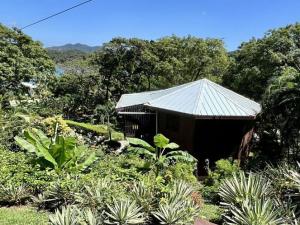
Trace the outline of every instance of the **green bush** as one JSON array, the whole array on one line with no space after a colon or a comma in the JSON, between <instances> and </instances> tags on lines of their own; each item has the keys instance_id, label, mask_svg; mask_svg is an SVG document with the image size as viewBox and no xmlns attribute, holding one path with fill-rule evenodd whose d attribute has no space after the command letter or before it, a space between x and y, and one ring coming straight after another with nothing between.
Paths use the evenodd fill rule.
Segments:
<instances>
[{"instance_id":1,"label":"green bush","mask_svg":"<svg viewBox=\"0 0 300 225\"><path fill-rule=\"evenodd\" d=\"M12 152L6 149L0 148L0 185L6 186L12 184L18 186L24 185L33 193L40 191L44 189L48 186L49 182L50 182L56 178L56 174L50 171L45 170L41 170L36 164L36 166L32 165L31 161L32 159L22 152Z\"/></svg>"},{"instance_id":2,"label":"green bush","mask_svg":"<svg viewBox=\"0 0 300 225\"><path fill-rule=\"evenodd\" d=\"M204 204L202 208L201 207L200 216L201 218L217 224L221 224L223 210L217 205L209 204Z\"/></svg>"},{"instance_id":3,"label":"green bush","mask_svg":"<svg viewBox=\"0 0 300 225\"><path fill-rule=\"evenodd\" d=\"M195 168L196 164L194 163L184 162L179 162L181 161L169 166L166 171L164 176L167 180L169 175L169 179L179 180L181 179L191 183L198 183L197 177L195 175Z\"/></svg>"},{"instance_id":4,"label":"green bush","mask_svg":"<svg viewBox=\"0 0 300 225\"><path fill-rule=\"evenodd\" d=\"M204 184L202 191L203 197L206 197L205 198L213 203L218 203L220 199L218 195L218 190L220 186L220 185L224 179L232 177L232 175L241 169L238 166L236 161L234 161L227 159L221 159L215 162L215 167L214 169L209 171L208 177L204 180L203 184Z\"/></svg>"},{"instance_id":5,"label":"green bush","mask_svg":"<svg viewBox=\"0 0 300 225\"><path fill-rule=\"evenodd\" d=\"M34 197L33 198L34 205L41 209L46 209L52 211L60 207L76 203L76 195L81 192L85 183L89 181L86 179L85 175L73 173L71 174L62 172L57 176L56 180L48 183L48 187L41 193Z\"/></svg>"},{"instance_id":6,"label":"green bush","mask_svg":"<svg viewBox=\"0 0 300 225\"><path fill-rule=\"evenodd\" d=\"M91 172L95 177L102 178L108 177L112 180L121 182L128 181L137 181L142 179L143 175L148 172L147 166L148 166L146 162L136 156L130 155L122 155L106 154L99 158L98 162L93 166Z\"/></svg>"}]
</instances>

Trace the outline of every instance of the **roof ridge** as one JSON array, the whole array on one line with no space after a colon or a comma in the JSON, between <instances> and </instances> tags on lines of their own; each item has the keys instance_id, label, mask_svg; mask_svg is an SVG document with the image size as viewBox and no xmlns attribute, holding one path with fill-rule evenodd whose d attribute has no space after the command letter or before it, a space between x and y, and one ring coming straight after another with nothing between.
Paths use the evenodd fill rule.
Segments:
<instances>
[{"instance_id":1,"label":"roof ridge","mask_svg":"<svg viewBox=\"0 0 300 225\"><path fill-rule=\"evenodd\" d=\"M201 79L202 82L198 82L201 84L199 88L200 89L197 97L196 104L196 105L193 110L193 114L195 114L197 111L199 107L202 97L202 95L201 97L204 87L203 87L204 85L203 81L207 82L206 81L206 79Z\"/></svg>"},{"instance_id":2,"label":"roof ridge","mask_svg":"<svg viewBox=\"0 0 300 225\"><path fill-rule=\"evenodd\" d=\"M198 81L189 82L191 83L182 84L182 86L185 85L184 87L180 88L177 89L172 92L171 92L167 94L151 100L146 102L146 103L143 104L150 104L151 101L155 101L168 96L172 94L176 93L182 90L192 86L199 82L201 80L196 80ZM168 89L163 89L166 90Z\"/></svg>"},{"instance_id":3,"label":"roof ridge","mask_svg":"<svg viewBox=\"0 0 300 225\"><path fill-rule=\"evenodd\" d=\"M239 107L240 109L241 110L248 115L250 115L252 115L248 113L250 112L247 112L247 108L239 104L238 104L234 101L225 95L214 87L215 86L210 84L211 87L217 92L227 99L235 105ZM217 83L211 82L212 84L216 84ZM256 101L255 103L257 104ZM220 86L219 84L218 86ZM233 93L235 93L234 91Z\"/></svg>"}]
</instances>

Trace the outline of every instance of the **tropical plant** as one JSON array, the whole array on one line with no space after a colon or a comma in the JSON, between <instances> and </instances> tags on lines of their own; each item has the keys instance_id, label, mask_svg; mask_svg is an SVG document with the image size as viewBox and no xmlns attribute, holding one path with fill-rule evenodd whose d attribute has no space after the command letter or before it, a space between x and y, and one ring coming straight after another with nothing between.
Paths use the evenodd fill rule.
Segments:
<instances>
[{"instance_id":1,"label":"tropical plant","mask_svg":"<svg viewBox=\"0 0 300 225\"><path fill-rule=\"evenodd\" d=\"M127 199L128 200L122 200L118 201L114 200L113 204L109 205L107 205L107 209L105 212L105 214L107 218L105 221L106 224L125 225L130 225L141 224L145 223L146 219L146 215L142 212L142 208L137 206L136 202L135 201L131 201Z\"/></svg>"},{"instance_id":2,"label":"tropical plant","mask_svg":"<svg viewBox=\"0 0 300 225\"><path fill-rule=\"evenodd\" d=\"M24 133L25 139L20 137L19 136L15 137L16 142L21 148L25 149L30 153L34 153L37 157L36 162L44 168L49 167L58 170L66 169L69 170L76 170L83 171L93 163L96 159L95 153L91 152L89 156L86 157L87 152L87 148L84 146L77 146L75 137L64 137L59 135L55 135L51 140L41 131L37 129L32 129L30 130L25 130Z\"/></svg>"},{"instance_id":3,"label":"tropical plant","mask_svg":"<svg viewBox=\"0 0 300 225\"><path fill-rule=\"evenodd\" d=\"M112 184L110 180L103 178L105 179L99 179L95 181L93 181L88 184L84 185L84 187L76 196L76 201L83 207L88 207L90 208L99 210L104 208L105 204L105 202L109 201L109 195L112 188Z\"/></svg>"},{"instance_id":4,"label":"tropical plant","mask_svg":"<svg viewBox=\"0 0 300 225\"><path fill-rule=\"evenodd\" d=\"M0 205L16 205L25 203L26 200L29 200L30 196L30 191L24 186L26 185L19 185L19 186L12 184L7 184L5 185L1 185L0 188Z\"/></svg>"},{"instance_id":5,"label":"tropical plant","mask_svg":"<svg viewBox=\"0 0 300 225\"><path fill-rule=\"evenodd\" d=\"M67 174L69 173L61 172L54 182L49 182L46 190L39 194L35 197L33 197L33 201L35 205L39 208L43 209L54 210L63 206L74 205L77 201L76 197L77 193L81 192L82 187L84 181L75 173Z\"/></svg>"},{"instance_id":6,"label":"tropical plant","mask_svg":"<svg viewBox=\"0 0 300 225\"><path fill-rule=\"evenodd\" d=\"M195 202L193 200L192 196L195 190L191 185L183 181L175 181L172 186L171 192L168 193L159 205L157 210L151 213L158 220L160 224L173 225L184 225L193 224L197 216L199 216L200 210L200 206Z\"/></svg>"},{"instance_id":7,"label":"tropical plant","mask_svg":"<svg viewBox=\"0 0 300 225\"><path fill-rule=\"evenodd\" d=\"M238 205L245 201L251 201L263 198L270 195L272 193L272 189L271 182L267 180L261 176L250 172L248 176L246 176L245 172L241 171L238 173L234 174L232 178L224 180L220 187L220 191L219 194L223 200L223 204L228 205Z\"/></svg>"},{"instance_id":8,"label":"tropical plant","mask_svg":"<svg viewBox=\"0 0 300 225\"><path fill-rule=\"evenodd\" d=\"M150 144L143 140L136 138L127 138L131 146L127 150L135 152L138 154L143 155L148 158L155 163L156 168L158 173L160 168L164 168L169 165L173 161L182 161L194 163L196 159L186 151L178 150L174 150L180 147L176 143L172 142L162 134L158 134L154 136L154 143L155 147L151 146Z\"/></svg>"},{"instance_id":9,"label":"tropical plant","mask_svg":"<svg viewBox=\"0 0 300 225\"><path fill-rule=\"evenodd\" d=\"M280 214L278 209L276 206L276 199L273 194L273 190L271 182L258 174L250 173L246 176L245 172L241 171L238 173L234 174L232 178L225 179L220 187L219 195L221 196L223 202L221 204L225 207L226 211L225 217L228 224L242 224L240 225L257 224L265 225L274 224L279 224L282 222Z\"/></svg>"},{"instance_id":10,"label":"tropical plant","mask_svg":"<svg viewBox=\"0 0 300 225\"><path fill-rule=\"evenodd\" d=\"M215 167L212 169L208 169L208 175L205 179L203 183L204 183L204 185L202 189L202 195L207 199L215 203L219 202L220 200L218 193L219 188L221 184L224 179L232 177L232 175L240 170L237 161L233 161L232 159L221 159L215 162Z\"/></svg>"},{"instance_id":11,"label":"tropical plant","mask_svg":"<svg viewBox=\"0 0 300 225\"><path fill-rule=\"evenodd\" d=\"M78 213L77 209L73 206L65 206L67 207L62 207L61 211L57 210L56 210L54 214L49 216L49 221L51 225L77 225L78 223Z\"/></svg>"},{"instance_id":12,"label":"tropical plant","mask_svg":"<svg viewBox=\"0 0 300 225\"><path fill-rule=\"evenodd\" d=\"M251 203L247 201L243 202L240 207L235 206L231 208L231 210L232 216L226 216L227 222L226 220L226 224L231 225L279 225L283 224L283 219L279 216L280 211L274 207L274 203L272 200L263 198L261 199L257 199Z\"/></svg>"},{"instance_id":13,"label":"tropical plant","mask_svg":"<svg viewBox=\"0 0 300 225\"><path fill-rule=\"evenodd\" d=\"M134 199L140 207L141 206L148 214L153 208L154 200L154 196L153 191L151 187L147 187L143 182L138 182L136 183L135 183L132 189L132 195Z\"/></svg>"},{"instance_id":14,"label":"tropical plant","mask_svg":"<svg viewBox=\"0 0 300 225\"><path fill-rule=\"evenodd\" d=\"M92 210L88 208L82 211L82 212L78 210L80 219L80 224L83 225L102 225L103 223L103 215L99 213L97 212L99 211L92 211Z\"/></svg>"}]
</instances>

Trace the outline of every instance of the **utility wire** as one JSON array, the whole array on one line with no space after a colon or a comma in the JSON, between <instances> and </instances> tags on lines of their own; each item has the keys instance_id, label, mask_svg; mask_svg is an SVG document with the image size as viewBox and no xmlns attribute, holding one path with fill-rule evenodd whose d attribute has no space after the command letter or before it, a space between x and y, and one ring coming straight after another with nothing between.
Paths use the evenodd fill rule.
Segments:
<instances>
[{"instance_id":1,"label":"utility wire","mask_svg":"<svg viewBox=\"0 0 300 225\"><path fill-rule=\"evenodd\" d=\"M88 0L86 1L85 1L81 3L71 7L59 12L49 16L45 18L39 20L35 22L25 26L20 29L21 30L22 30L29 27L44 21L56 16L64 13L75 8L85 4L94 0Z\"/></svg>"}]
</instances>

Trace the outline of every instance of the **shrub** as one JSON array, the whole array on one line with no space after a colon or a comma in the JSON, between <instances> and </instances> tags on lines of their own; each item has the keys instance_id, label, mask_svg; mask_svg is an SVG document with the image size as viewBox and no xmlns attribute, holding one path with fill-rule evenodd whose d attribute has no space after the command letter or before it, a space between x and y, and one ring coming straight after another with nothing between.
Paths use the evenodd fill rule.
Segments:
<instances>
[{"instance_id":1,"label":"shrub","mask_svg":"<svg viewBox=\"0 0 300 225\"><path fill-rule=\"evenodd\" d=\"M115 181L121 182L130 181L138 181L142 179L143 175L149 171L145 162L145 161L136 156L132 155L123 155L107 154L99 157L99 161L91 168L94 176L100 178L109 177L110 180Z\"/></svg>"},{"instance_id":2,"label":"shrub","mask_svg":"<svg viewBox=\"0 0 300 225\"><path fill-rule=\"evenodd\" d=\"M57 175L50 171L45 170L41 170L38 165L31 165L31 158L23 152L12 152L8 150L0 148L0 162L1 166L0 169L0 185L5 186L12 184L17 187L20 186L25 186L31 193L35 193L44 190L48 185L48 183L55 179Z\"/></svg>"},{"instance_id":3,"label":"shrub","mask_svg":"<svg viewBox=\"0 0 300 225\"><path fill-rule=\"evenodd\" d=\"M164 176L166 179L168 175L169 177L169 179L172 180L179 180L181 179L187 181L185 182L194 183L199 183L196 176L195 175L196 164L194 163L184 162L180 162L180 161L176 163L167 167L165 174L164 172Z\"/></svg>"},{"instance_id":4,"label":"shrub","mask_svg":"<svg viewBox=\"0 0 300 225\"><path fill-rule=\"evenodd\" d=\"M209 171L208 177L204 180L204 185L202 191L203 196L210 201L214 203L218 203L220 199L218 195L218 192L220 185L224 179L232 177L234 173L239 171L239 168L236 161L232 161L228 159L221 159L215 162L215 167L214 169Z\"/></svg>"},{"instance_id":5,"label":"shrub","mask_svg":"<svg viewBox=\"0 0 300 225\"><path fill-rule=\"evenodd\" d=\"M200 213L200 217L211 222L213 222L217 224L221 224L223 210L217 205L209 204L204 204L202 208L201 209Z\"/></svg>"}]
</instances>

